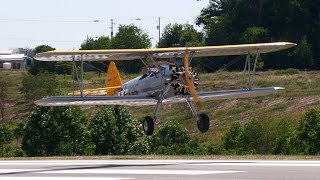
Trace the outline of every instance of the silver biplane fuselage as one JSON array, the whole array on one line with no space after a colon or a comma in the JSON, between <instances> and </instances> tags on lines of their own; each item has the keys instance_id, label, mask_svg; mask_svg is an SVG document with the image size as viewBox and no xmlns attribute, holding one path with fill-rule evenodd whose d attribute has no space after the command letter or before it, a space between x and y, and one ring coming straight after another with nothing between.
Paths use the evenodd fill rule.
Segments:
<instances>
[{"instance_id":1,"label":"silver biplane fuselage","mask_svg":"<svg viewBox=\"0 0 320 180\"><path fill-rule=\"evenodd\" d=\"M163 95L165 99L166 98L171 97L175 95L175 92L172 86L169 85L169 81L171 80L172 71L171 69L172 65L162 65L160 66L158 71L151 71L146 74L137 77L123 84L122 87L123 90L120 92L120 96L131 95L136 95L159 98L158 97L159 95Z\"/></svg>"}]
</instances>

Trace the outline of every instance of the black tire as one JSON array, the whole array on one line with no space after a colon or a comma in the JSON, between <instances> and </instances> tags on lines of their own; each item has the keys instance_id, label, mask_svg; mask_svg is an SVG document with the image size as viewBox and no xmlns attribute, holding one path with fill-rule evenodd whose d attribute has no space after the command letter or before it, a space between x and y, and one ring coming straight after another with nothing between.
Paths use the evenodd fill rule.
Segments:
<instances>
[{"instance_id":1,"label":"black tire","mask_svg":"<svg viewBox=\"0 0 320 180\"><path fill-rule=\"evenodd\" d=\"M198 117L197 125L200 132L204 133L208 131L210 125L210 121L208 115L206 114L199 114Z\"/></svg>"},{"instance_id":2,"label":"black tire","mask_svg":"<svg viewBox=\"0 0 320 180\"><path fill-rule=\"evenodd\" d=\"M143 126L144 133L149 136L151 136L153 134L154 130L154 123L153 118L149 117L151 116L146 116L144 119L142 126Z\"/></svg>"}]
</instances>

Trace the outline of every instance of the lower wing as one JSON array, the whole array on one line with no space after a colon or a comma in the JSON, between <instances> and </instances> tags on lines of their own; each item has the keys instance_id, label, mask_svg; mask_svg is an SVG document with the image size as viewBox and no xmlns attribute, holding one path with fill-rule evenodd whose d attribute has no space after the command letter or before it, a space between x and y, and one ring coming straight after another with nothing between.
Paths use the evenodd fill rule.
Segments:
<instances>
[{"instance_id":1,"label":"lower wing","mask_svg":"<svg viewBox=\"0 0 320 180\"><path fill-rule=\"evenodd\" d=\"M211 100L217 100L232 99L247 98L254 97L263 96L280 91L285 89L286 88L278 87L268 87L266 88L256 88L250 89L230 90L219 91L205 92L198 92L197 95L198 95L200 100L202 101ZM166 99L162 102L166 103L183 102L187 101L186 100L186 98L182 97L174 97L172 98Z\"/></svg>"},{"instance_id":2,"label":"lower wing","mask_svg":"<svg viewBox=\"0 0 320 180\"><path fill-rule=\"evenodd\" d=\"M54 97L49 97L41 99L35 102L36 105L45 106L79 106L102 105L115 105L134 106L138 106L153 105L157 103L157 100L155 98L142 96L88 96L84 97L74 96L52 96ZM280 90L284 90L284 88L278 87L270 87L268 88L258 88L247 90L248 89L240 90L227 90L223 91L203 92L199 92L198 95L201 100L212 100L231 99L244 98L262 96L270 94L276 92ZM182 102L186 102L186 98L182 96L177 96L169 98L163 100L163 104Z\"/></svg>"}]
</instances>

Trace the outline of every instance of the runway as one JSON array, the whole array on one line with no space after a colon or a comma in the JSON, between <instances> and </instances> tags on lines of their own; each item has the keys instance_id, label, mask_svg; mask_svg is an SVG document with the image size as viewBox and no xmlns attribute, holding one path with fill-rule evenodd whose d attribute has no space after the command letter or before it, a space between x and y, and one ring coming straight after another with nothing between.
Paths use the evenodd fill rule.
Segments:
<instances>
[{"instance_id":1,"label":"runway","mask_svg":"<svg viewBox=\"0 0 320 180\"><path fill-rule=\"evenodd\" d=\"M38 180L42 179L55 180L62 179L71 180L75 179L84 180L119 180L140 179L144 180L155 179L181 179L185 180L202 179L248 179L252 180L259 179L320 179L320 161L274 161L230 160L50 160L36 161L32 160L28 161L6 161L0 161L0 179L4 179L9 180L13 179L30 180Z\"/></svg>"}]
</instances>

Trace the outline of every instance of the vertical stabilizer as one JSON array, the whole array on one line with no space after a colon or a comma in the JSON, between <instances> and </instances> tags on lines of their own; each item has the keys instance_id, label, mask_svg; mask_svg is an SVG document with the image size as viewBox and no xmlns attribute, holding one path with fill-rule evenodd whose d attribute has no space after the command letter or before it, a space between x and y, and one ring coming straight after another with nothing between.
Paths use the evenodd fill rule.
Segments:
<instances>
[{"instance_id":1,"label":"vertical stabilizer","mask_svg":"<svg viewBox=\"0 0 320 180\"><path fill-rule=\"evenodd\" d=\"M110 62L107 72L106 79L106 88L108 89L107 92L107 96L112 96L120 89L119 86L123 85L122 84L122 81L120 77L120 75L116 66L114 62ZM115 88L113 88L114 86ZM118 88L116 88L117 86Z\"/></svg>"}]
</instances>

